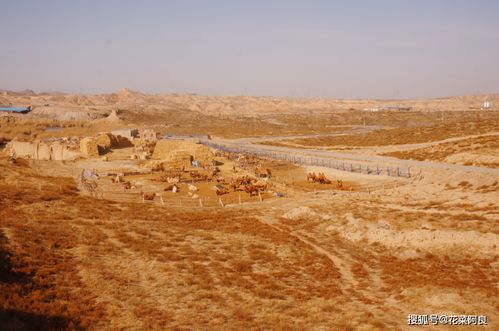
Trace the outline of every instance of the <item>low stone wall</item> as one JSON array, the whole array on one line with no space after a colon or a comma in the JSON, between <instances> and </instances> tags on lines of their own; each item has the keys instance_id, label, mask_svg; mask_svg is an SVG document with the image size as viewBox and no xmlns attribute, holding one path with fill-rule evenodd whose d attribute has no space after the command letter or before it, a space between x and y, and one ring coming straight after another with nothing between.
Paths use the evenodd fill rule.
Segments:
<instances>
[{"instance_id":1,"label":"low stone wall","mask_svg":"<svg viewBox=\"0 0 499 331\"><path fill-rule=\"evenodd\" d=\"M206 163L210 163L213 158L213 154L209 148L193 141L185 140L173 140L165 139L163 140L159 140L156 144L153 154L154 159L168 160L180 159L184 160L186 157L186 155L190 155L194 161L195 160Z\"/></svg>"},{"instance_id":2,"label":"low stone wall","mask_svg":"<svg viewBox=\"0 0 499 331\"><path fill-rule=\"evenodd\" d=\"M87 137L80 140L80 150L83 155L87 157L98 157L99 155L98 146L95 139L91 137Z\"/></svg>"},{"instance_id":3,"label":"low stone wall","mask_svg":"<svg viewBox=\"0 0 499 331\"><path fill-rule=\"evenodd\" d=\"M38 141L29 142L15 141L11 141L6 146L6 150L8 155L15 157L28 158L36 160L73 160L81 156L79 152L72 149L70 147L67 143L58 142L46 143Z\"/></svg>"}]
</instances>

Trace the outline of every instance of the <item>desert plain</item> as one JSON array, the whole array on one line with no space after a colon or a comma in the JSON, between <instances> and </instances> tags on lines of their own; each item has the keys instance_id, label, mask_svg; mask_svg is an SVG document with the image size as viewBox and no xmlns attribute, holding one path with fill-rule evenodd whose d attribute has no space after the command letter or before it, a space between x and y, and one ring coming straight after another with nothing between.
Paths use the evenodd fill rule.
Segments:
<instances>
[{"instance_id":1,"label":"desert plain","mask_svg":"<svg viewBox=\"0 0 499 331\"><path fill-rule=\"evenodd\" d=\"M124 89L112 94L88 95L2 91L0 105L32 107L28 114L2 113L0 119L0 322L1 329L138 330L387 330L413 329L408 322L409 315L487 316L483 329L497 329L499 276L499 109L479 109L484 98L499 106L499 95L454 97L423 100L368 100L310 99L238 96L220 97L189 94L147 94ZM468 325L429 325L425 329L470 329Z\"/></svg>"}]
</instances>

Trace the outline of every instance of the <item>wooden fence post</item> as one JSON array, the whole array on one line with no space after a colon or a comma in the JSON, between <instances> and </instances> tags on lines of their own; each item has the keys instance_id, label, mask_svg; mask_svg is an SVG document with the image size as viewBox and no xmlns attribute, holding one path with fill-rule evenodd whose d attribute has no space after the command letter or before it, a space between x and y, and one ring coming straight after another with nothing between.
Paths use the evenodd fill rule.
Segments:
<instances>
[{"instance_id":1,"label":"wooden fence post","mask_svg":"<svg viewBox=\"0 0 499 331\"><path fill-rule=\"evenodd\" d=\"M225 207L224 206L223 202L221 198L219 198L219 203L221 207Z\"/></svg>"}]
</instances>

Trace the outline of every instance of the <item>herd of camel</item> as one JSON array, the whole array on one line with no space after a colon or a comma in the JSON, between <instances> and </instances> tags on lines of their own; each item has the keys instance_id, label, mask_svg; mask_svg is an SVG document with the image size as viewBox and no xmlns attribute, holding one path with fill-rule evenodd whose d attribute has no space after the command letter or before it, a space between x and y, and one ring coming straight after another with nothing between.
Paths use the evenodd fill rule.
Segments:
<instances>
[{"instance_id":1,"label":"herd of camel","mask_svg":"<svg viewBox=\"0 0 499 331\"><path fill-rule=\"evenodd\" d=\"M253 177L247 175L245 176L239 177L233 180L229 185L230 189L231 187L234 192L243 190L251 196L259 193L266 190L268 185L266 181L263 181ZM220 195L218 191L217 190L217 194Z\"/></svg>"},{"instance_id":2,"label":"herd of camel","mask_svg":"<svg viewBox=\"0 0 499 331\"><path fill-rule=\"evenodd\" d=\"M251 196L256 195L268 189L266 179L270 178L272 170L263 168L258 168L255 174L258 178L253 177L246 175L228 181L220 175L220 171L216 166L214 169L205 171L194 170L189 172L190 180L185 180L192 183L188 185L195 187L194 182L217 182L214 187L217 195L229 194L231 188L233 192L239 191L243 191L247 193ZM159 177L158 181L169 183L163 191L171 191L175 193L179 191L179 185L182 180L182 175L183 171L171 171ZM111 178L112 183L120 184L124 190L137 189L133 182L123 180L124 175L118 174ZM143 193L144 200L153 200L156 194Z\"/></svg>"},{"instance_id":3,"label":"herd of camel","mask_svg":"<svg viewBox=\"0 0 499 331\"><path fill-rule=\"evenodd\" d=\"M326 177L324 173L320 173L316 174L315 172L312 172L307 174L307 182L317 183L324 184L332 184L332 181ZM344 186L342 180L336 180L336 188L341 190Z\"/></svg>"},{"instance_id":4,"label":"herd of camel","mask_svg":"<svg viewBox=\"0 0 499 331\"><path fill-rule=\"evenodd\" d=\"M111 178L112 183L121 184L124 190L129 190L136 189L136 187L133 183L129 181L125 181L122 174L115 174L117 175Z\"/></svg>"},{"instance_id":5,"label":"herd of camel","mask_svg":"<svg viewBox=\"0 0 499 331\"><path fill-rule=\"evenodd\" d=\"M267 190L268 186L267 180L271 175L270 169L262 168L256 168L260 171L254 171L257 177L253 177L248 175L241 176L233 179L229 182L219 174L220 170L217 168L208 172L190 171L189 175L191 179L191 183L203 181L208 182L216 181L217 184L214 187L217 195L223 195L231 192L242 191L246 192L251 196L256 195ZM169 173L160 177L159 181L166 182L169 184L163 191L171 191L175 193L179 190L179 183L181 182L182 172L178 171ZM332 184L332 181L326 177L324 173L318 173L312 172L307 174L307 182L326 184ZM342 180L336 180L336 188L342 190L344 187ZM122 183L125 189L130 189L135 187L128 181ZM120 182L117 176L116 182Z\"/></svg>"},{"instance_id":6,"label":"herd of camel","mask_svg":"<svg viewBox=\"0 0 499 331\"><path fill-rule=\"evenodd\" d=\"M229 180L221 176L219 167L214 167L210 169L198 170L193 170L188 172L190 179L184 179L185 182L190 182L190 187L196 188L194 182L216 182L214 188L217 195L223 195L231 192L242 191L246 192L251 196L260 194L268 189L268 180L272 175L271 170L263 167L253 159L243 158L240 156L235 163L245 163L240 165L249 170L253 170L254 176L245 175ZM159 177L158 181L169 183L163 191L171 191L175 193L179 191L179 185L182 180L182 175L185 171L181 170L177 171L170 171ZM307 182L323 184L333 184L332 180L328 179L324 173L319 173L311 172L307 174ZM134 183L124 180L123 175L119 174L111 178L112 182L121 185L124 190L136 189ZM344 189L343 181L337 179L334 183L337 189ZM153 200L155 195L144 193L143 196L145 200ZM90 183L83 183L91 191L95 190ZM236 171L234 166L234 173Z\"/></svg>"},{"instance_id":7,"label":"herd of camel","mask_svg":"<svg viewBox=\"0 0 499 331\"><path fill-rule=\"evenodd\" d=\"M213 170L207 171L190 171L189 174L191 183L198 182L211 182L215 181L216 185L214 186L217 195L221 195L228 194L232 188L232 192L243 191L247 193L251 196L259 194L267 189L267 182L264 180L269 177L271 173L270 169L262 169L258 172L256 174L260 179L246 175L228 181L218 173L221 171L217 167ZM169 191L178 192L178 184L181 182L182 172L171 172L159 178L163 181L171 184L165 188L165 191Z\"/></svg>"}]
</instances>

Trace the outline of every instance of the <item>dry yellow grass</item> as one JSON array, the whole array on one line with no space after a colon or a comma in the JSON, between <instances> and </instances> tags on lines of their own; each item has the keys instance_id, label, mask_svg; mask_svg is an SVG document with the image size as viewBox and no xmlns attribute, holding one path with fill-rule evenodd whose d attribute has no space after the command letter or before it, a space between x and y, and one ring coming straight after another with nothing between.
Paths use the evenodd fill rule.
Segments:
<instances>
[{"instance_id":1,"label":"dry yellow grass","mask_svg":"<svg viewBox=\"0 0 499 331\"><path fill-rule=\"evenodd\" d=\"M382 154L403 159L411 159L425 161L423 160L447 161L449 157L457 154L468 153L469 157L463 163L466 165L482 166L494 168L499 168L499 163L494 160L487 160L487 156L491 156L498 155L499 151L499 137L495 135L464 139L454 142L448 142L429 147L406 151L399 151ZM476 155L482 155L484 159L477 159Z\"/></svg>"},{"instance_id":2,"label":"dry yellow grass","mask_svg":"<svg viewBox=\"0 0 499 331\"><path fill-rule=\"evenodd\" d=\"M339 147L350 147L381 146L392 145L413 144L430 142L469 135L483 134L489 132L497 132L499 129L499 119L494 113L480 114L480 116L473 116L469 113L463 116L469 118L466 120L461 119L443 123L433 123L429 126L407 127L403 127L377 130L364 134L337 136L329 136L310 138L306 138L283 140L279 142L265 142L270 145L285 146L290 143L306 148L311 146L336 148Z\"/></svg>"},{"instance_id":3,"label":"dry yellow grass","mask_svg":"<svg viewBox=\"0 0 499 331\"><path fill-rule=\"evenodd\" d=\"M41 176L40 170L19 159L15 165L0 158L0 324L16 329L187 329L249 329L298 330L308 329L371 330L404 329L409 313L487 314L491 323L497 319L497 249L491 239L499 233L494 195L499 186L493 180L478 184L471 178L458 178L449 183L430 184L414 181L386 193L333 194L329 192L303 193L327 187L306 183L304 169L277 162L267 162L264 166L271 167L279 189L289 189L292 195L260 204L200 209L173 207L82 197L72 178ZM161 132L206 133L231 137L336 132L339 125L389 125L396 128L355 136L303 141L324 146L340 144L350 148L366 145L366 136L380 145L430 141L497 129L497 122L487 114L473 113L446 114L449 125L439 126L440 113L371 113L354 112L292 116L285 114L271 116L272 121L262 117L220 117L177 111L143 113L133 110L123 112L125 124L152 125L168 119L172 125ZM27 138L99 132L99 124L65 123L68 127L60 131L44 131L52 122L27 121L2 125L2 133L7 141L19 133ZM296 217L283 218L288 210L304 206L310 207ZM67 165L46 169L59 176ZM465 126L464 121L474 124L472 130ZM483 146L495 143L481 140Z\"/></svg>"},{"instance_id":4,"label":"dry yellow grass","mask_svg":"<svg viewBox=\"0 0 499 331\"><path fill-rule=\"evenodd\" d=\"M106 325L118 327L157 328L199 328L228 326L244 328L260 326L273 327L274 316L278 316L281 324L302 328L311 322L306 315L295 315L299 310L288 310L286 304L276 310L276 303L297 301L311 305L313 301L338 301L341 294L337 285L339 276L334 264L304 245L244 214L227 211L197 213L125 204L115 205L107 201L79 197L65 179L45 178L37 176L27 166L7 165L3 160L5 167L1 188L1 228L10 232L2 247L3 251L16 256L11 270L16 270L24 263L37 275L46 275L45 285L35 285L36 290L5 290L4 295L18 293L15 300L1 301L3 309L28 311L42 316L49 315L57 316L64 327L83 326L94 328ZM46 304L40 306L32 291L53 292ZM52 268L46 265L48 259L55 259L59 262ZM17 188L10 186L21 173L24 179L17 182ZM80 299L70 293L76 290L86 295ZM20 325L31 322L21 318ZM38 182L44 188L38 191ZM71 305L69 311L64 301ZM58 287L65 286L69 292ZM125 304L129 309L122 311Z\"/></svg>"},{"instance_id":5,"label":"dry yellow grass","mask_svg":"<svg viewBox=\"0 0 499 331\"><path fill-rule=\"evenodd\" d=\"M485 233L493 231L493 215L487 215L495 206L474 207L469 204L452 204L442 201L397 204L375 199L358 200L354 204L347 195L324 203L317 201L313 212L292 220L281 218L271 207L188 211L181 208L162 208L144 204L120 203L79 196L71 179L40 176L25 163L13 164L0 160L3 171L0 178L0 247L2 263L0 306L5 313L0 319L16 327L34 327L51 323L55 328L74 329L81 327L91 329L114 328L150 329L367 329L405 328L408 313L430 313L422 310L429 293L441 297L445 293L460 296L462 305L451 308L460 313L485 313L494 319L494 299L498 292L494 284L496 257L453 254L450 250L439 256L421 252L408 259L381 243L347 240L343 233L329 230L347 224L349 215L369 225L385 219L397 231L420 229L431 225L438 230L464 231L480 229ZM463 225L455 230L455 221ZM433 303L439 310L444 306Z\"/></svg>"}]
</instances>

